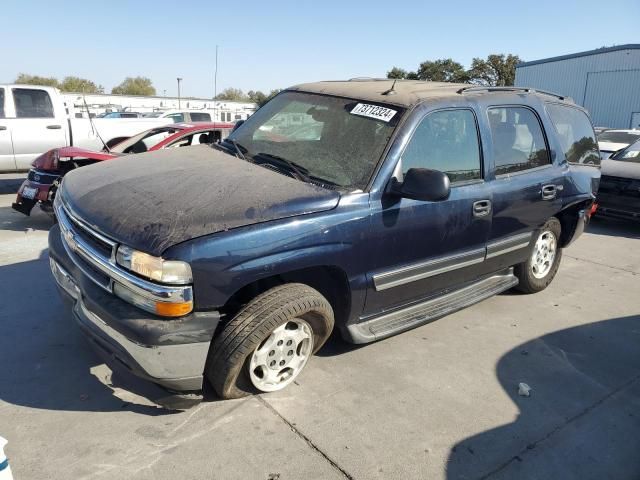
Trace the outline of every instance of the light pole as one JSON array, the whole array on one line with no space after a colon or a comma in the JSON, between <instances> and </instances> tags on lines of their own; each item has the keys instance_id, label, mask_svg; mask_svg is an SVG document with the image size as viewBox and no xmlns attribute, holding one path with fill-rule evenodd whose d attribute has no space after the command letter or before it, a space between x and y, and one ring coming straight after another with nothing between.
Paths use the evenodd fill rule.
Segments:
<instances>
[{"instance_id":1,"label":"light pole","mask_svg":"<svg viewBox=\"0 0 640 480\"><path fill-rule=\"evenodd\" d=\"M178 95L178 107L180 110L181 106L181 100L180 87L180 83L183 79L181 77L177 77Z\"/></svg>"}]
</instances>

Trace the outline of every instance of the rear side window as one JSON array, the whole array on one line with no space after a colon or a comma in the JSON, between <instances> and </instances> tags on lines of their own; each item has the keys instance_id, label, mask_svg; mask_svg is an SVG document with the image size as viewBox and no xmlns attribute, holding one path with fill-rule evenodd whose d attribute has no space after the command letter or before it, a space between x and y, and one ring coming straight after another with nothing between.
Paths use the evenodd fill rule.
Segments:
<instances>
[{"instance_id":1,"label":"rear side window","mask_svg":"<svg viewBox=\"0 0 640 480\"><path fill-rule=\"evenodd\" d=\"M566 159L570 163L579 164L600 165L600 157L596 137L590 121L584 112L576 108L558 104L547 104L547 111L558 133Z\"/></svg>"},{"instance_id":2,"label":"rear side window","mask_svg":"<svg viewBox=\"0 0 640 480\"><path fill-rule=\"evenodd\" d=\"M448 175L452 183L481 179L481 171L480 148L475 117L472 111L464 109L456 110L437 111L427 115L421 122L414 133L402 156L402 170L403 176L412 168L424 168L441 171Z\"/></svg>"},{"instance_id":3,"label":"rear side window","mask_svg":"<svg viewBox=\"0 0 640 480\"><path fill-rule=\"evenodd\" d=\"M523 107L492 107L488 111L494 153L495 175L509 174L550 164L550 158L540 123L536 115L530 109Z\"/></svg>"},{"instance_id":4,"label":"rear side window","mask_svg":"<svg viewBox=\"0 0 640 480\"><path fill-rule=\"evenodd\" d=\"M52 103L49 95L45 90L33 89L15 88L13 94L17 118L53 118L54 115Z\"/></svg>"},{"instance_id":5,"label":"rear side window","mask_svg":"<svg viewBox=\"0 0 640 480\"><path fill-rule=\"evenodd\" d=\"M174 113L176 114L171 114L167 115L167 118L171 118L172 119L174 123L180 123L184 122L184 114L182 113Z\"/></svg>"},{"instance_id":6,"label":"rear side window","mask_svg":"<svg viewBox=\"0 0 640 480\"><path fill-rule=\"evenodd\" d=\"M4 96L5 96L3 88L0 88L0 118L5 118L4 103Z\"/></svg>"},{"instance_id":7,"label":"rear side window","mask_svg":"<svg viewBox=\"0 0 640 480\"><path fill-rule=\"evenodd\" d=\"M191 121L200 122L198 121L209 122L211 121L211 117L209 113L201 113L199 112L193 113L194 112L190 113Z\"/></svg>"}]
</instances>

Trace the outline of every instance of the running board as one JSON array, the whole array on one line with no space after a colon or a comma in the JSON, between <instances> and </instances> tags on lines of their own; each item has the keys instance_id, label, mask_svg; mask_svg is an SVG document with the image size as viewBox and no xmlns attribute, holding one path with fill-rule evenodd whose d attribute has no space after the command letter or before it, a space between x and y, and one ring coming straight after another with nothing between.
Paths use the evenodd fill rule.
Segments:
<instances>
[{"instance_id":1,"label":"running board","mask_svg":"<svg viewBox=\"0 0 640 480\"><path fill-rule=\"evenodd\" d=\"M366 343L389 337L432 321L472 305L513 287L518 284L518 280L513 273L513 267L504 273L492 276L462 288L429 300L378 316L360 323L348 325L347 329L353 343Z\"/></svg>"}]
</instances>

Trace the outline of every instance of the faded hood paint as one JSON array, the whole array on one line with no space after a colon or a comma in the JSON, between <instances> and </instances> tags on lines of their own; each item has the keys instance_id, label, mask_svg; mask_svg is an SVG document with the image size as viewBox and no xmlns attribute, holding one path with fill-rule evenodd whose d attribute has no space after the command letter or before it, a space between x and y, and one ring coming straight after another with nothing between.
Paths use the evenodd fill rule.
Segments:
<instances>
[{"instance_id":1,"label":"faded hood paint","mask_svg":"<svg viewBox=\"0 0 640 480\"><path fill-rule=\"evenodd\" d=\"M87 223L108 237L134 248L158 256L171 246L190 239L247 225L333 209L337 206L340 197L339 193L299 181L206 146L162 150L124 157L75 170L66 175L61 191L63 201Z\"/></svg>"}]
</instances>

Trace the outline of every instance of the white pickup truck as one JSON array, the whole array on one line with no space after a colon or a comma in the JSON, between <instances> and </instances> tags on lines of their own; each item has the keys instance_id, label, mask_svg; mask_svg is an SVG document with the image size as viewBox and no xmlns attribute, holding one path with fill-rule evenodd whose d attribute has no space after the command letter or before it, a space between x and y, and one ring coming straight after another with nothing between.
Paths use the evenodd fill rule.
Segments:
<instances>
[{"instance_id":1,"label":"white pickup truck","mask_svg":"<svg viewBox=\"0 0 640 480\"><path fill-rule=\"evenodd\" d=\"M55 147L75 146L96 150L102 149L103 145L98 135L110 146L147 129L170 123L167 118L97 119L93 119L93 126L87 118L73 118L59 90L51 87L24 85L0 85L0 172L28 170L32 161L41 154Z\"/></svg>"}]
</instances>

